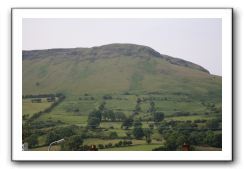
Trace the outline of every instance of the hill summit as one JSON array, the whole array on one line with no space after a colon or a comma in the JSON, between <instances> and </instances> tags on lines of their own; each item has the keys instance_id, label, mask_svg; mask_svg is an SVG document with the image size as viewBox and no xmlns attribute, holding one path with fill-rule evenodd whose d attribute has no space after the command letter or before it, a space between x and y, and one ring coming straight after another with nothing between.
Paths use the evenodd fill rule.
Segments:
<instances>
[{"instance_id":1,"label":"hill summit","mask_svg":"<svg viewBox=\"0 0 244 169\"><path fill-rule=\"evenodd\" d=\"M140 92L177 92L206 94L210 92L215 92L221 90L221 77L212 75L206 69L201 66L185 60L162 54L149 47L140 45L130 44L117 44L112 44L89 48L68 48L24 51L22 52L23 66L23 94L48 93L62 92L70 94L83 93L85 92L94 93Z\"/></svg>"},{"instance_id":2,"label":"hill summit","mask_svg":"<svg viewBox=\"0 0 244 169\"><path fill-rule=\"evenodd\" d=\"M23 51L23 59L35 59L41 57L64 57L86 59L92 59L109 58L122 56L141 57L156 57L164 59L169 62L169 63L174 64L181 66L187 67L208 73L210 72L201 66L188 61L182 59L176 58L166 55L161 54L153 49L149 47L141 45L131 44L125 44L113 43L115 44L110 44L97 47L87 48L73 48L57 49L37 50L27 51Z\"/></svg>"}]
</instances>

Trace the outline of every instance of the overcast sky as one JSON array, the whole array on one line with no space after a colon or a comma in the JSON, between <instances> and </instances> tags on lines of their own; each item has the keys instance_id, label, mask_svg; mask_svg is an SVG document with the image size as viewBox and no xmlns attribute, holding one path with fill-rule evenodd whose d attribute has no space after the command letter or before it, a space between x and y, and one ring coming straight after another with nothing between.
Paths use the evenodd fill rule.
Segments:
<instances>
[{"instance_id":1,"label":"overcast sky","mask_svg":"<svg viewBox=\"0 0 244 169\"><path fill-rule=\"evenodd\" d=\"M222 27L221 19L157 19L32 19L23 19L23 50L45 49L54 48L93 47L113 43L130 43L149 46L162 54L166 54L175 57L184 59L198 64L209 70L211 74L222 75L222 31L221 33Z\"/></svg>"}]
</instances>

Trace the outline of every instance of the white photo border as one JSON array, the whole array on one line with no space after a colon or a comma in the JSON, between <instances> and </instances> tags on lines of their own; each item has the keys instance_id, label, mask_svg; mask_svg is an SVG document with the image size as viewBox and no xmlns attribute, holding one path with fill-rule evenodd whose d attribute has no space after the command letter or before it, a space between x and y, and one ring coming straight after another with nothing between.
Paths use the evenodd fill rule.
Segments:
<instances>
[{"instance_id":1,"label":"white photo border","mask_svg":"<svg viewBox=\"0 0 244 169\"><path fill-rule=\"evenodd\" d=\"M66 8L12 8L11 12L12 26L11 24L12 34L11 50L12 64L12 106L12 148L11 159L14 161L233 161L233 147L232 143L233 139L232 122L233 117L232 98L233 94L232 55L232 24L233 8L213 8L209 9L205 8ZM221 18L222 20L222 104L222 151L138 151L55 151L22 151L22 22L23 18Z\"/></svg>"}]
</instances>

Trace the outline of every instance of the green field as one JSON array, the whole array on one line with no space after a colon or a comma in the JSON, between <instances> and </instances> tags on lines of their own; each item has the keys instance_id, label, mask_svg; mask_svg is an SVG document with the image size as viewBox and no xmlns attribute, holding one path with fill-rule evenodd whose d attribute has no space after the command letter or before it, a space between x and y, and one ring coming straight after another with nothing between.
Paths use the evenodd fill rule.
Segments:
<instances>
[{"instance_id":1,"label":"green field","mask_svg":"<svg viewBox=\"0 0 244 169\"><path fill-rule=\"evenodd\" d=\"M51 105L51 103L46 101L45 98L44 100L43 98L41 103L33 103L32 104L31 99L23 99L22 106L23 104L23 110L22 108L23 115L27 115L31 116L35 113L40 111L43 110Z\"/></svg>"},{"instance_id":2,"label":"green field","mask_svg":"<svg viewBox=\"0 0 244 169\"><path fill-rule=\"evenodd\" d=\"M115 111L123 112L127 118L131 116L134 108L135 108L137 98L147 97L144 95L130 95L126 96L121 94L112 95L114 99L103 100L100 95L90 95L88 96L94 98L94 100L79 99L85 97L81 95L73 95L67 98L58 105L52 109L52 111L42 115L33 121L35 123L43 123L47 121L53 122L60 121L59 125L54 125L55 128L66 127L66 126L75 125L82 128L86 128L89 114L93 110L98 108L102 101L106 101L106 108ZM149 151L165 144L164 136L158 133L158 126L155 124L151 136L152 140L150 144L146 143L145 139L132 139L133 144L129 146L118 147L114 147L115 144L127 137L127 133L133 133L133 127L127 130L121 128L123 121L109 121L102 121L99 126L99 129L89 132L92 133L93 137L97 135L97 138L85 138L82 145L95 145L113 143L113 147L109 148L99 149L101 151L133 151L137 150L144 151ZM206 115L206 111L210 111L208 107L195 100L194 102L184 101L184 99L188 100L188 98L178 97L167 95L168 100L159 100L155 101L155 108L160 111L164 112L165 116L164 121L167 122L175 121L182 122L191 121L192 123L196 120L206 120L203 122L196 122L195 124L200 128L204 128L206 124L206 121L218 118L219 114L214 112ZM147 100L140 103L141 109L138 114L134 115L134 119L141 119L141 128L146 129L150 128L150 124L155 123L147 118L152 116L147 112L150 107L151 101ZM46 102L38 103L32 103L27 99L23 99L23 110L28 110L33 109L33 115L35 110L41 111L43 109L47 108L51 104ZM47 136L50 130L51 132L53 127L42 128L37 130L47 133L38 138L38 145L42 147L31 149L34 151L45 151L48 146L41 146L46 144ZM178 109L184 112L194 112L194 114L175 116L174 113L178 111ZM175 104L180 99L180 108L175 109L176 106L170 109L169 105ZM111 132L116 133L116 139L108 139ZM196 150L201 152L208 149L200 146ZM52 149L55 150L61 150L61 146L57 146ZM41 110L41 107L35 108L36 105L46 105ZM150 97L160 98L160 95L150 95ZM162 111L164 107L168 107L167 111ZM121 104L118 103L122 97L123 99ZM219 150L214 148L210 150Z\"/></svg>"},{"instance_id":3,"label":"green field","mask_svg":"<svg viewBox=\"0 0 244 169\"><path fill-rule=\"evenodd\" d=\"M23 129L22 137L24 142L30 143L30 149L38 151L47 149L47 145L53 141L65 138L65 142L57 146L52 150L87 150L89 145L97 145L104 146L104 151L147 151L162 146L162 150L180 150L184 142L194 146L205 147L201 145L220 148L222 144L222 77L210 74L206 69L193 63L161 54L149 47L130 44L112 44L93 48L58 49L27 51L23 51L23 99L22 103ZM40 98L44 93L47 97L42 97L41 103L32 103L31 99ZM46 99L54 94L56 98L56 102L47 102ZM128 140L134 142L129 145Z\"/></svg>"}]
</instances>

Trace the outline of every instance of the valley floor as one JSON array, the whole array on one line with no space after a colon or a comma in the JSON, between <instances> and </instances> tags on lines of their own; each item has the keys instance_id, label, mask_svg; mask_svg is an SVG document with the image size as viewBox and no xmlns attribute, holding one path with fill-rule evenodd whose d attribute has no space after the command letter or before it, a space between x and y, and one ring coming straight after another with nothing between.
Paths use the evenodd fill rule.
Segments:
<instances>
[{"instance_id":1,"label":"valley floor","mask_svg":"<svg viewBox=\"0 0 244 169\"><path fill-rule=\"evenodd\" d=\"M63 95L55 96L51 95L46 97L32 95L23 98L23 142L28 142L30 151L47 151L49 143L65 137L65 143L53 146L51 151L67 150L74 139L78 139L78 144L75 148L79 150L89 150L89 146L95 145L98 151L132 151L171 150L182 150L182 145L186 143L194 150L199 151L217 151L221 150L222 139L221 118L222 120L221 109L221 103L218 99L210 98L196 98L188 94L180 93L133 94L128 93L120 94L92 94L87 93L78 95L69 95L65 97ZM32 101L37 98L41 98L38 103ZM47 100L52 96L54 101ZM74 136L82 137L81 141ZM96 113L101 114L98 118ZM96 122L97 117L100 121Z\"/></svg>"}]
</instances>

